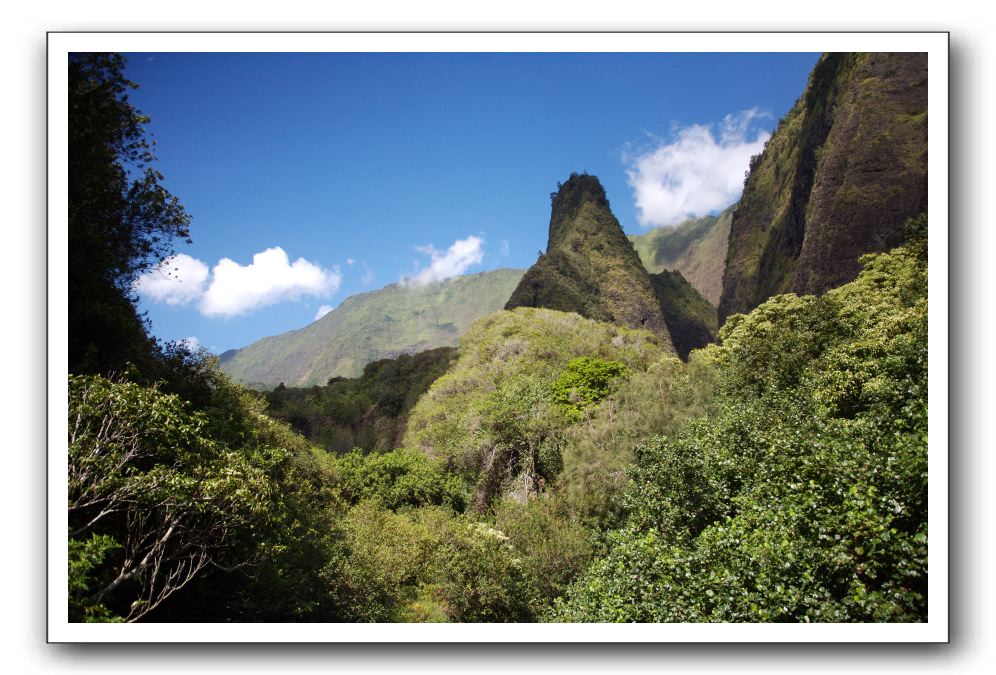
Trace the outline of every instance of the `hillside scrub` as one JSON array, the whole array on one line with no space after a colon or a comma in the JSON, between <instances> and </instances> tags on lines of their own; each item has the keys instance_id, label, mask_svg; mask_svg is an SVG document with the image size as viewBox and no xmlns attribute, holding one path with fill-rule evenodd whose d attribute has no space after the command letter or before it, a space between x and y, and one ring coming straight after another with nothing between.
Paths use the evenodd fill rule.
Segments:
<instances>
[{"instance_id":1,"label":"hillside scrub","mask_svg":"<svg viewBox=\"0 0 996 675\"><path fill-rule=\"evenodd\" d=\"M536 492L560 472L561 432L589 412L580 399L567 406L557 402L557 396L579 395L579 390L568 383L574 363L617 372L612 387L623 381L622 372L641 372L669 353L651 333L594 321L572 314L543 309L523 308L491 314L475 323L462 338L459 358L449 372L434 383L412 411L404 443L444 462L448 468L477 482L474 507L483 511L499 493L515 487L525 496ZM601 389L609 386L608 381L597 386Z\"/></svg>"},{"instance_id":2,"label":"hillside scrub","mask_svg":"<svg viewBox=\"0 0 996 675\"><path fill-rule=\"evenodd\" d=\"M612 535L610 552L579 578L546 616L555 621L917 621L926 620L927 530L927 328L925 220L909 223L913 238L906 247L862 258L864 269L855 281L820 297L775 296L747 315L731 316L721 331L721 344L705 351L718 370L718 415L689 423L674 436L658 436L639 448L626 499L627 523Z\"/></svg>"}]
</instances>

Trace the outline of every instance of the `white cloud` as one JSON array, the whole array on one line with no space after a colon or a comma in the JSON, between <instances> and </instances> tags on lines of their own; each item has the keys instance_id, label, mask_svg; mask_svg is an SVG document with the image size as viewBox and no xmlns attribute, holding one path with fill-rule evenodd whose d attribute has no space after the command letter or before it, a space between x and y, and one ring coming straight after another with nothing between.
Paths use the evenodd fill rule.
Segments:
<instances>
[{"instance_id":1,"label":"white cloud","mask_svg":"<svg viewBox=\"0 0 996 675\"><path fill-rule=\"evenodd\" d=\"M727 115L717 129L712 125L694 125L673 130L670 142L659 138L657 147L634 156L624 155L623 159L629 166L627 172L629 184L633 188L640 224L646 227L673 225L689 217L700 216L722 209L736 201L742 192L744 174L749 166L750 157L761 152L770 136L768 132L753 128L755 120L769 116L755 108L735 115Z\"/></svg>"},{"instance_id":2,"label":"white cloud","mask_svg":"<svg viewBox=\"0 0 996 675\"><path fill-rule=\"evenodd\" d=\"M199 339L195 336L191 336L177 341L179 342L188 349L194 353L202 348L202 344Z\"/></svg>"},{"instance_id":3,"label":"white cloud","mask_svg":"<svg viewBox=\"0 0 996 675\"><path fill-rule=\"evenodd\" d=\"M244 266L224 257L209 271L206 263L181 253L168 260L156 270L140 278L136 283L136 289L145 297L168 304L181 305L196 301L199 312L208 317L232 317L287 300L295 300L304 296L325 297L335 293L341 284L341 275L338 268L327 270L300 257L292 263L281 247L273 247L254 255L252 263Z\"/></svg>"},{"instance_id":4,"label":"white cloud","mask_svg":"<svg viewBox=\"0 0 996 675\"><path fill-rule=\"evenodd\" d=\"M374 281L375 275L368 265L366 259L363 262L364 273L361 280L364 287L368 286Z\"/></svg>"},{"instance_id":5,"label":"white cloud","mask_svg":"<svg viewBox=\"0 0 996 675\"><path fill-rule=\"evenodd\" d=\"M508 241L503 239L500 243L501 243L501 257L507 257L510 252L510 246Z\"/></svg>"},{"instance_id":6,"label":"white cloud","mask_svg":"<svg viewBox=\"0 0 996 675\"><path fill-rule=\"evenodd\" d=\"M163 302L170 305L185 305L200 298L204 292L209 273L209 267L199 260L185 254L178 254L165 260L155 269L139 277L135 283L135 289L144 296L158 302Z\"/></svg>"},{"instance_id":7,"label":"white cloud","mask_svg":"<svg viewBox=\"0 0 996 675\"><path fill-rule=\"evenodd\" d=\"M254 255L252 264L243 266L227 258L221 259L212 271L212 280L199 304L200 312L206 316L218 316L231 317L286 300L294 300L306 295L318 297L328 296L337 291L341 282L341 276L337 269L327 270L302 258L290 263L287 254L278 246Z\"/></svg>"},{"instance_id":8,"label":"white cloud","mask_svg":"<svg viewBox=\"0 0 996 675\"><path fill-rule=\"evenodd\" d=\"M330 312L335 308L330 305L321 305L318 309L315 315L314 320L316 321L320 319Z\"/></svg>"},{"instance_id":9,"label":"white cloud","mask_svg":"<svg viewBox=\"0 0 996 675\"><path fill-rule=\"evenodd\" d=\"M349 267L350 266L354 265L355 261L356 260L352 258L348 258L346 259L346 263Z\"/></svg>"},{"instance_id":10,"label":"white cloud","mask_svg":"<svg viewBox=\"0 0 996 675\"><path fill-rule=\"evenodd\" d=\"M440 252L431 245L415 247L415 250L430 256L430 265L411 277L403 277L400 282L404 285L417 287L440 281L461 274L473 265L479 264L483 259L484 255L483 248L484 240L480 237L471 235L464 239L457 240L444 252Z\"/></svg>"}]
</instances>

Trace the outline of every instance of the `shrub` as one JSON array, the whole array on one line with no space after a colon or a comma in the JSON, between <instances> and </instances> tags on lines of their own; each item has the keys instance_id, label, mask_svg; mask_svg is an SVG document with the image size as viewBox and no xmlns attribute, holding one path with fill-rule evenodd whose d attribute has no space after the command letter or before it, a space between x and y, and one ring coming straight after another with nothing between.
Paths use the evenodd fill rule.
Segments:
<instances>
[{"instance_id":1,"label":"shrub","mask_svg":"<svg viewBox=\"0 0 996 675\"><path fill-rule=\"evenodd\" d=\"M376 499L362 502L349 512L345 531L350 553L336 572L345 576L343 585L352 591L353 614L362 620L401 621L428 620L501 622L534 620L537 595L532 582L504 534L482 523L469 521L443 507L424 507L399 513L391 512Z\"/></svg>"},{"instance_id":2,"label":"shrub","mask_svg":"<svg viewBox=\"0 0 996 675\"><path fill-rule=\"evenodd\" d=\"M608 361L587 356L572 359L565 370L551 386L551 398L553 403L561 408L568 419L579 420L583 418L585 411L602 400L614 390L617 379L625 377L631 373L624 364L617 361Z\"/></svg>"},{"instance_id":3,"label":"shrub","mask_svg":"<svg viewBox=\"0 0 996 675\"><path fill-rule=\"evenodd\" d=\"M334 470L337 478L341 496L347 503L355 504L365 499L377 498L389 509L435 505L445 505L457 511L463 511L466 506L466 488L458 477L444 471L440 465L418 450L400 449L384 453L364 454L357 448L353 452L334 460Z\"/></svg>"}]
</instances>

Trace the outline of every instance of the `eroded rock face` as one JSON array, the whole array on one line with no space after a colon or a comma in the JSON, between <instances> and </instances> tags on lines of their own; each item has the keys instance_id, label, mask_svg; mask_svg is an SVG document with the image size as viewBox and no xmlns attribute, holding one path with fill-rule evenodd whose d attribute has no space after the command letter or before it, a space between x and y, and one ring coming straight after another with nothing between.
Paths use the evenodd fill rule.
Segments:
<instances>
[{"instance_id":1,"label":"eroded rock face","mask_svg":"<svg viewBox=\"0 0 996 675\"><path fill-rule=\"evenodd\" d=\"M595 176L574 174L561 186L553 199L547 251L526 273L504 308L538 307L576 313L589 318L649 330L671 346L671 337L660 306L654 294L648 274L611 210L603 188Z\"/></svg>"},{"instance_id":2,"label":"eroded rock face","mask_svg":"<svg viewBox=\"0 0 996 675\"><path fill-rule=\"evenodd\" d=\"M919 53L824 54L815 67L804 94L779 125L762 154L753 161L741 201L733 216L719 314L720 323L731 314L749 311L772 295L787 292L819 294L856 278L861 254L887 250L901 243L905 220L927 210L927 56Z\"/></svg>"}]
</instances>

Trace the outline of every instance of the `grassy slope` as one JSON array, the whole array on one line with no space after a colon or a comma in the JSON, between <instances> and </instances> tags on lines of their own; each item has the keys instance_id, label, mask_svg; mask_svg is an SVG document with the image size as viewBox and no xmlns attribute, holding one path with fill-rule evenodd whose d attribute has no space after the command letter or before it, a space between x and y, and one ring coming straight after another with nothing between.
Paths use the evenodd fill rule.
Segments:
<instances>
[{"instance_id":1,"label":"grassy slope","mask_svg":"<svg viewBox=\"0 0 996 675\"><path fill-rule=\"evenodd\" d=\"M332 376L355 377L361 375L364 366L371 361L442 346L456 346L460 336L474 320L502 307L523 274L522 270L500 269L474 275L462 276L421 288L406 288L395 283L377 291L352 296L323 318L301 329L262 339L240 350L221 364L222 370L238 381L255 386L272 387L282 382L289 386L306 386L325 383Z\"/></svg>"},{"instance_id":2,"label":"grassy slope","mask_svg":"<svg viewBox=\"0 0 996 675\"><path fill-rule=\"evenodd\" d=\"M628 235L647 270L651 273L659 273L666 270L679 272L703 297L715 306L720 298L732 216L736 205L732 205L717 216L707 216L689 219L673 227L657 228L641 235Z\"/></svg>"}]
</instances>

